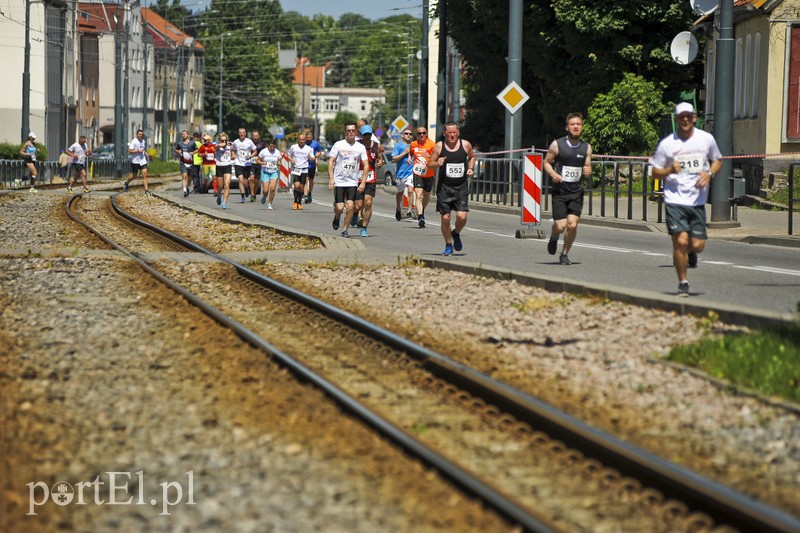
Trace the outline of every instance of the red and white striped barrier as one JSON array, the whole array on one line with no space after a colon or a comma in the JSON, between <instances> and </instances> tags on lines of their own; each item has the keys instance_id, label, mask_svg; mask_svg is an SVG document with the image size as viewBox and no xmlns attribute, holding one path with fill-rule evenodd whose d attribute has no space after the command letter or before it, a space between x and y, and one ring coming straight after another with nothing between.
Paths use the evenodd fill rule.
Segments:
<instances>
[{"instance_id":1,"label":"red and white striped barrier","mask_svg":"<svg viewBox=\"0 0 800 533\"><path fill-rule=\"evenodd\" d=\"M280 159L279 174L279 188L289 188L289 175L291 170L291 166L290 161L288 156L285 152Z\"/></svg>"},{"instance_id":2,"label":"red and white striped barrier","mask_svg":"<svg viewBox=\"0 0 800 533\"><path fill-rule=\"evenodd\" d=\"M521 223L527 225L541 225L541 200L543 156L540 154L533 154L529 153L524 156L523 179L523 189L521 219Z\"/></svg>"}]
</instances>

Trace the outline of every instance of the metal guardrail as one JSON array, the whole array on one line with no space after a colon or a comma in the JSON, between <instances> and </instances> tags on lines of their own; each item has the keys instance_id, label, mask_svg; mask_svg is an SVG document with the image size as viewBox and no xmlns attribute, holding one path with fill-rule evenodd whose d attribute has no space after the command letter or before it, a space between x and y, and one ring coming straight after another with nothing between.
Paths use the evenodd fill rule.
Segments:
<instances>
[{"instance_id":1,"label":"metal guardrail","mask_svg":"<svg viewBox=\"0 0 800 533\"><path fill-rule=\"evenodd\" d=\"M24 160L0 160L0 180L6 189L30 186L29 173ZM62 170L57 161L37 161L36 165L38 170L37 183L51 184L55 178L59 177L67 181L72 171L71 164ZM113 179L116 175L117 161L112 159L89 160L87 167L87 176L89 180L106 179ZM126 172L129 167L129 159L124 159L121 166Z\"/></svg>"},{"instance_id":2,"label":"metal guardrail","mask_svg":"<svg viewBox=\"0 0 800 533\"><path fill-rule=\"evenodd\" d=\"M800 203L800 197L796 198L794 195L794 190L795 170L800 166L800 162L792 162L789 167L788 188L788 234L793 235L793 223L794 203L796 202Z\"/></svg>"},{"instance_id":3,"label":"metal guardrail","mask_svg":"<svg viewBox=\"0 0 800 533\"><path fill-rule=\"evenodd\" d=\"M658 223L663 221L662 192L658 182L651 179L650 165L644 161L632 160L593 160L593 178L583 180L588 199L585 204L589 215L595 215L594 197L599 197L599 216L626 219L647 221L655 210ZM520 208L522 200L520 194L522 172L522 159L479 157L476 162L476 171L470 186L470 201ZM545 211L549 210L552 185L548 175L543 174L541 208ZM641 209L634 209L634 201L641 204ZM635 182L642 182L644 186L634 188Z\"/></svg>"}]
</instances>

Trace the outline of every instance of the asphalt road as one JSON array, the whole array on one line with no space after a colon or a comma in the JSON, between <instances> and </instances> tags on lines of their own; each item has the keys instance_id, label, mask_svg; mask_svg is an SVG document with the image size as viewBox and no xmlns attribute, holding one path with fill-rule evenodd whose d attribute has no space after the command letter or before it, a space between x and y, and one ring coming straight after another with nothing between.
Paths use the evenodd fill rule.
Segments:
<instances>
[{"instance_id":1,"label":"asphalt road","mask_svg":"<svg viewBox=\"0 0 800 533\"><path fill-rule=\"evenodd\" d=\"M573 265L563 266L546 251L546 239L515 239L515 232L522 227L518 216L474 209L469 214L468 225L462 233L464 249L450 257L450 261L459 261L520 271L533 275L554 276L580 283L603 284L627 290L647 291L662 297L674 296L678 281L672 265L670 237L664 232L650 232L585 225L580 225L577 239L570 254ZM709 239L697 269L689 270L690 302L708 304L716 303L743 309L789 314L797 312L800 301L800 250L795 248ZM351 228L352 239L362 241L369 255L385 255L389 263L408 256L439 260L445 244L440 232L440 218L432 204L428 207L427 228L420 229L416 221L404 220L397 222L394 217L394 195L387 190L378 192L368 238L359 238L357 229ZM231 194L228 211L223 212L216 206L213 195L190 195L187 200L219 211L219 215L230 214L313 232L338 235L332 228L332 195L321 180L315 191L314 202L301 211L291 211L291 194L278 193L273 211L267 211L260 202L240 204L238 192ZM549 235L551 221L545 220L541 228Z\"/></svg>"}]
</instances>

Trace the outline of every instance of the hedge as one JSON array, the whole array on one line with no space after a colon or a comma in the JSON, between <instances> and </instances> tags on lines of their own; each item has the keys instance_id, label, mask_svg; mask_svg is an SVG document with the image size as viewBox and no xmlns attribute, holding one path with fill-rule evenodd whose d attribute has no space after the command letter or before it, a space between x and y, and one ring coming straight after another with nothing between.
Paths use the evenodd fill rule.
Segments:
<instances>
[{"instance_id":1,"label":"hedge","mask_svg":"<svg viewBox=\"0 0 800 533\"><path fill-rule=\"evenodd\" d=\"M0 143L0 160L21 160L25 158L19 153L24 143L16 144L4 143ZM42 144L38 143L36 145L38 149L37 155L37 159L41 161L46 161L48 156L48 152L46 147Z\"/></svg>"}]
</instances>

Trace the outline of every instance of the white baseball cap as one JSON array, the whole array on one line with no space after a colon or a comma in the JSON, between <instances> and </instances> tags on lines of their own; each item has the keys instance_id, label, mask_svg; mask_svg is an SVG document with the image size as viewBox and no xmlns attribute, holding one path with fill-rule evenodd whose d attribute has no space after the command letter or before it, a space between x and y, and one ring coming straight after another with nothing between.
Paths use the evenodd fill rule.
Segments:
<instances>
[{"instance_id":1,"label":"white baseball cap","mask_svg":"<svg viewBox=\"0 0 800 533\"><path fill-rule=\"evenodd\" d=\"M677 116L684 113L688 113L695 114L694 108L692 104L687 102L682 102L676 105L674 114Z\"/></svg>"},{"instance_id":2,"label":"white baseball cap","mask_svg":"<svg viewBox=\"0 0 800 533\"><path fill-rule=\"evenodd\" d=\"M33 132L29 132L29 133L28 137L34 139L34 141L37 137L37 135Z\"/></svg>"}]
</instances>

